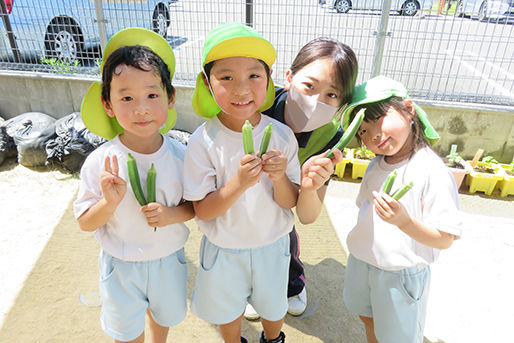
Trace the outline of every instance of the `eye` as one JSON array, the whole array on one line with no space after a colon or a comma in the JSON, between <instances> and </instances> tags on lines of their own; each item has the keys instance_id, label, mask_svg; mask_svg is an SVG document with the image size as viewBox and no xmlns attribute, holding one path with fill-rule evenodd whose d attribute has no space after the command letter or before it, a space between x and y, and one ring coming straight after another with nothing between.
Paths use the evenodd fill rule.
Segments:
<instances>
[{"instance_id":1,"label":"eye","mask_svg":"<svg viewBox=\"0 0 514 343\"><path fill-rule=\"evenodd\" d=\"M125 96L124 98L123 96L121 100L125 102L127 102L133 100L133 98L129 96Z\"/></svg>"},{"instance_id":2,"label":"eye","mask_svg":"<svg viewBox=\"0 0 514 343\"><path fill-rule=\"evenodd\" d=\"M327 97L334 99L338 98L338 95L334 93L330 93L326 95L329 96Z\"/></svg>"},{"instance_id":3,"label":"eye","mask_svg":"<svg viewBox=\"0 0 514 343\"><path fill-rule=\"evenodd\" d=\"M361 138L366 132L366 130L364 129L362 129L358 131L357 133Z\"/></svg>"},{"instance_id":4,"label":"eye","mask_svg":"<svg viewBox=\"0 0 514 343\"><path fill-rule=\"evenodd\" d=\"M229 81L233 79L232 78L231 76L223 76L225 77L221 77L220 79L225 81Z\"/></svg>"},{"instance_id":5,"label":"eye","mask_svg":"<svg viewBox=\"0 0 514 343\"><path fill-rule=\"evenodd\" d=\"M312 84L308 82L304 82L303 85L307 88L311 90L314 88Z\"/></svg>"},{"instance_id":6,"label":"eye","mask_svg":"<svg viewBox=\"0 0 514 343\"><path fill-rule=\"evenodd\" d=\"M261 76L257 74L251 74L250 77L252 79L260 78Z\"/></svg>"},{"instance_id":7,"label":"eye","mask_svg":"<svg viewBox=\"0 0 514 343\"><path fill-rule=\"evenodd\" d=\"M147 96L151 99L154 99L159 97L159 95L155 93L152 93Z\"/></svg>"}]
</instances>

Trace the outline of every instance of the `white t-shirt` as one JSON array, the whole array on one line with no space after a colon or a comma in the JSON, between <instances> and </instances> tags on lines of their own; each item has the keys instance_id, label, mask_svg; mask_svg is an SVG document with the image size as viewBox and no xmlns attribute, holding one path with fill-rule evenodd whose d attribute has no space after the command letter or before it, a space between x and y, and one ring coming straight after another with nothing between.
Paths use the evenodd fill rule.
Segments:
<instances>
[{"instance_id":1,"label":"white t-shirt","mask_svg":"<svg viewBox=\"0 0 514 343\"><path fill-rule=\"evenodd\" d=\"M265 172L258 183L250 188L231 206L227 212L210 221L204 221L196 218L199 228L213 244L223 248L235 248L244 249L257 247L269 244L291 231L294 224L294 216L291 210L282 208L273 200L273 189L272 182ZM214 117L201 125L192 135L189 140L185 157L184 188L184 199L192 201L202 200L205 196L226 184L237 172L240 161L244 155L242 137L241 133L230 130L221 123L218 118ZM261 115L261 120L253 131L254 148L258 150L266 126L272 121L273 129L268 150L276 149L281 151L288 159L286 174L290 181L296 184L300 184L300 167L297 155L298 147L295 137L291 129L285 125L265 115Z\"/></svg>"},{"instance_id":2,"label":"white t-shirt","mask_svg":"<svg viewBox=\"0 0 514 343\"><path fill-rule=\"evenodd\" d=\"M389 164L384 160L384 156L377 156L369 165L363 178L357 200L357 205L360 209L357 224L347 237L347 243L350 253L355 257L377 267L388 270L395 270L412 267L422 267L435 261L440 250L425 245L416 241L397 227L382 220L376 213L372 195L372 191L380 191L388 175L396 168L397 176L392 189L391 194L402 185L412 181L414 185L399 201L406 209L409 214L431 229L443 231L460 237L462 228L462 221L458 206L458 193L454 178L449 170L438 156L430 148L426 147L416 153L412 158L393 165Z\"/></svg>"},{"instance_id":3,"label":"white t-shirt","mask_svg":"<svg viewBox=\"0 0 514 343\"><path fill-rule=\"evenodd\" d=\"M128 152L136 159L141 185L146 196L146 175L153 162L156 173L156 201L168 207L177 206L183 198L183 163L185 148L182 144L164 135L163 143L157 152L150 154L141 154L130 150L121 143L118 136L100 146L87 157L81 169L81 182L77 198L74 202L74 212L76 219L103 197L100 184L100 175L104 168L104 161L106 156L117 156L119 168L119 176L127 182L127 189L125 195L112 216L105 225L97 229L94 234L104 250L113 256L126 261L144 261L158 259L169 255L183 247L190 232L183 222L158 228L155 232L153 228L148 225L144 214L139 211L141 207L134 196L128 177L127 164Z\"/></svg>"}]
</instances>

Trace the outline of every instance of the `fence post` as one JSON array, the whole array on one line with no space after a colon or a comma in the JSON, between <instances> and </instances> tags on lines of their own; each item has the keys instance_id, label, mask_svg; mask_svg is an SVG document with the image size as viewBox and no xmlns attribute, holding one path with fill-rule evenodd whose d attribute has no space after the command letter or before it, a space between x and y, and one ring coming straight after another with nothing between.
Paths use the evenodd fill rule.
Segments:
<instances>
[{"instance_id":1,"label":"fence post","mask_svg":"<svg viewBox=\"0 0 514 343\"><path fill-rule=\"evenodd\" d=\"M375 47L372 73L372 77L378 76L380 74L383 55L384 53L385 37L391 35L387 31L391 5L391 0L383 0L382 12L378 30L378 32L375 32L377 36Z\"/></svg>"},{"instance_id":2,"label":"fence post","mask_svg":"<svg viewBox=\"0 0 514 343\"><path fill-rule=\"evenodd\" d=\"M12 28L10 24L10 20L8 16L6 5L4 1L0 0L0 12L9 41L11 48L13 52L14 61L18 63L21 62L21 58L19 50L17 46L17 43L14 36Z\"/></svg>"},{"instance_id":3,"label":"fence post","mask_svg":"<svg viewBox=\"0 0 514 343\"><path fill-rule=\"evenodd\" d=\"M96 20L98 25L99 35L101 47L102 55L104 50L107 43L107 38L105 28L105 23L107 22L104 18L103 13L102 0L94 0L95 7L96 13Z\"/></svg>"},{"instance_id":4,"label":"fence post","mask_svg":"<svg viewBox=\"0 0 514 343\"><path fill-rule=\"evenodd\" d=\"M246 11L245 9L246 15L246 25L252 27L253 27L253 0L246 0Z\"/></svg>"}]
</instances>

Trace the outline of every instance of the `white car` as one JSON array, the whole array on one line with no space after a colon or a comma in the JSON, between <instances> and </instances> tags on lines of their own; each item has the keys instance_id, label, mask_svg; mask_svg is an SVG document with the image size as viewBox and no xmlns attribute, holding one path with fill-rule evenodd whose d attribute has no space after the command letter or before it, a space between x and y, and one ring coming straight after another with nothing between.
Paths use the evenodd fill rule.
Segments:
<instances>
[{"instance_id":1,"label":"white car","mask_svg":"<svg viewBox=\"0 0 514 343\"><path fill-rule=\"evenodd\" d=\"M69 63L79 59L86 50L99 46L100 41L96 11L93 0L77 0L73 1L63 0L0 0L4 2L7 9L7 18L12 28L11 38L14 38L19 51L22 56L29 55L43 56L47 58L54 57L62 61ZM142 27L151 29L165 37L170 24L169 5L168 0L139 0L123 1L103 0L102 4L105 28L107 39L121 29L128 27ZM5 59L14 56L4 23L0 20L0 58Z\"/></svg>"},{"instance_id":2,"label":"white car","mask_svg":"<svg viewBox=\"0 0 514 343\"><path fill-rule=\"evenodd\" d=\"M455 15L463 17L464 16L469 16L478 18L481 21L485 21L489 19L496 20L508 19L509 17L514 19L514 0L459 0L457 4Z\"/></svg>"},{"instance_id":3,"label":"white car","mask_svg":"<svg viewBox=\"0 0 514 343\"><path fill-rule=\"evenodd\" d=\"M350 9L355 10L375 10L379 11L382 10L382 0L334 0L332 4L333 8L335 8L338 13L347 13ZM409 16L413 16L421 10L430 10L433 5L433 0L391 0L391 11L398 11L402 15Z\"/></svg>"}]
</instances>

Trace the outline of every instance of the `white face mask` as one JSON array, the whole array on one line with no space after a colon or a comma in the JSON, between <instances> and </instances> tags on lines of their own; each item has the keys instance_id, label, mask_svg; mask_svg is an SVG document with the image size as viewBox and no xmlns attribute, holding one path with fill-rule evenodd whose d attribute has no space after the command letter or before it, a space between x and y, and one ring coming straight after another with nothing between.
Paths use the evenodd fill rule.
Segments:
<instances>
[{"instance_id":1,"label":"white face mask","mask_svg":"<svg viewBox=\"0 0 514 343\"><path fill-rule=\"evenodd\" d=\"M291 127L294 132L307 132L312 131L332 121L339 108L339 107L329 105L318 101L313 97L302 94L291 85L287 95L284 115L286 124Z\"/></svg>"}]
</instances>

